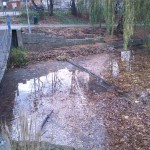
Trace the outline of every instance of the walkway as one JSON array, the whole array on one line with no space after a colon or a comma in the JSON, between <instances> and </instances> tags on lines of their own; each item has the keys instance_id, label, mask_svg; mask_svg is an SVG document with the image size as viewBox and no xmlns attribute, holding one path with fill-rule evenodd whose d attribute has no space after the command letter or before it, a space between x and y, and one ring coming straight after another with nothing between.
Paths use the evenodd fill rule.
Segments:
<instances>
[{"instance_id":1,"label":"walkway","mask_svg":"<svg viewBox=\"0 0 150 150\"><path fill-rule=\"evenodd\" d=\"M71 24L72 25L64 24L41 24L37 25L31 25L31 28L42 28L40 27L47 28L71 28L76 27L74 28L81 27L92 27L92 25L90 24L83 24L79 25ZM14 24L10 27L12 27L12 29L20 30L22 28L28 28L28 25L20 24ZM0 26L0 30L4 30L7 29L7 25L3 24L1 25ZM97 24L95 25L94 26L94 27L98 27L100 25ZM104 26L105 28L105 24L103 24L102 27Z\"/></svg>"}]
</instances>

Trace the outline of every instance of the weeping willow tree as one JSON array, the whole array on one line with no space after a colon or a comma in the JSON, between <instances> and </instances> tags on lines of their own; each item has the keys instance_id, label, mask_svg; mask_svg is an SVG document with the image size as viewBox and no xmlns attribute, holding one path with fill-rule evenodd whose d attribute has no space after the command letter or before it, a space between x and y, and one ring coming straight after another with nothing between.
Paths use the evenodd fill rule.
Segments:
<instances>
[{"instance_id":1,"label":"weeping willow tree","mask_svg":"<svg viewBox=\"0 0 150 150\"><path fill-rule=\"evenodd\" d=\"M98 22L100 24L101 24L103 15L102 0L93 0L89 2L89 7L90 5L89 9L90 21L91 23Z\"/></svg>"},{"instance_id":2,"label":"weeping willow tree","mask_svg":"<svg viewBox=\"0 0 150 150\"><path fill-rule=\"evenodd\" d=\"M120 15L121 21L118 22L122 24L123 37L124 39L124 49L127 50L128 48L128 44L130 39L134 33L135 24L150 24L150 10L149 12L150 4L150 0L77 0L77 4L80 4L80 8L83 7L80 10L80 13L84 12L85 14L84 10L86 10L86 11L89 16L90 20L92 23L99 22L101 25L103 17L105 20L107 32L108 34L113 35L115 27L115 23L117 24L115 21L115 9L116 3L121 3L122 5L122 7Z\"/></svg>"},{"instance_id":3,"label":"weeping willow tree","mask_svg":"<svg viewBox=\"0 0 150 150\"><path fill-rule=\"evenodd\" d=\"M103 15L103 11L102 2L104 0L91 0L93 1L87 0L77 0L77 8L78 14L83 16L87 18L87 16L92 24L95 23L99 23L101 24L102 19Z\"/></svg>"},{"instance_id":4,"label":"weeping willow tree","mask_svg":"<svg viewBox=\"0 0 150 150\"><path fill-rule=\"evenodd\" d=\"M114 0L105 0L104 3L104 13L106 24L107 33L113 35L114 29L114 23L115 25L114 20Z\"/></svg>"},{"instance_id":5,"label":"weeping willow tree","mask_svg":"<svg viewBox=\"0 0 150 150\"><path fill-rule=\"evenodd\" d=\"M135 13L135 19L136 23L149 24L150 24L150 9L149 11L150 7L150 1L148 0L135 0L135 3L134 8L136 12Z\"/></svg>"},{"instance_id":6,"label":"weeping willow tree","mask_svg":"<svg viewBox=\"0 0 150 150\"><path fill-rule=\"evenodd\" d=\"M135 10L134 8L135 2L134 0L125 0L125 5L124 20L124 27L123 32L124 30L123 34L124 33L123 35L124 39L124 50L127 50L128 48L128 44L130 39L134 32L134 20L135 16L134 18L135 14L134 16Z\"/></svg>"}]
</instances>

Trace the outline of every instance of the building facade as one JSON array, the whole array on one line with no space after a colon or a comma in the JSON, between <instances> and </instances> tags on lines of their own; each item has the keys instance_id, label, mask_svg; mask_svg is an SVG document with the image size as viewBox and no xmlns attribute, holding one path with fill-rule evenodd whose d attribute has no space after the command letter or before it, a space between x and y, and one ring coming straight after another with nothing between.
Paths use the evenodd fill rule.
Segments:
<instances>
[{"instance_id":1,"label":"building facade","mask_svg":"<svg viewBox=\"0 0 150 150\"><path fill-rule=\"evenodd\" d=\"M7 8L14 8L18 7L26 2L26 0L0 0L0 8L3 8L3 2L6 2L7 4ZM70 7L70 0L54 0L54 9L58 9L56 8L61 9L66 9ZM39 0L34 0L37 5L45 5L43 6L47 7L47 0L41 0L43 1ZM29 5L33 5L32 4L31 0L27 0L29 1Z\"/></svg>"},{"instance_id":2,"label":"building facade","mask_svg":"<svg viewBox=\"0 0 150 150\"><path fill-rule=\"evenodd\" d=\"M66 9L70 7L70 0L54 0L54 9L58 9L56 8L62 9ZM45 7L47 7L47 0L44 0L42 1Z\"/></svg>"}]
</instances>

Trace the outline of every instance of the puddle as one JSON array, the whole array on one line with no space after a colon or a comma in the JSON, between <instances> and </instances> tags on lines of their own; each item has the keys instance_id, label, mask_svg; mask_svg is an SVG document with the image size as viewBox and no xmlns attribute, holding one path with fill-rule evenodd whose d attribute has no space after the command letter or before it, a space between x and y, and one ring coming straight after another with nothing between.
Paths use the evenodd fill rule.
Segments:
<instances>
[{"instance_id":1,"label":"puddle","mask_svg":"<svg viewBox=\"0 0 150 150\"><path fill-rule=\"evenodd\" d=\"M107 133L104 125L103 118L100 114L96 112L94 105L97 105L96 99L90 99L95 95L101 92L107 91L106 89L100 86L93 77L86 73L78 70L72 66L70 69L66 67L59 69L54 72L50 71L45 75L39 76L35 75L35 70L32 70L34 78L30 78L27 74L22 75L23 70L19 73L23 76L18 78L18 70L12 73L6 73L3 82L6 86L11 85L1 92L1 99L7 99L7 104L11 102L12 104L10 112L9 117L7 112L4 113L4 117L8 117L7 120L13 120L9 122L12 126L12 130L13 138L17 140L19 136L17 132L18 128L18 123L17 119L22 113L27 115L29 123L32 119L32 118L36 118L36 125L39 129L41 127L44 120L47 116L49 114L53 111L52 115L50 117L47 121L42 130L42 140L49 141L53 144L66 145L72 146L76 148L87 149L102 149L104 145L105 137ZM12 93L12 95L7 97L7 92ZM7 111L7 105L5 107Z\"/></svg>"}]
</instances>

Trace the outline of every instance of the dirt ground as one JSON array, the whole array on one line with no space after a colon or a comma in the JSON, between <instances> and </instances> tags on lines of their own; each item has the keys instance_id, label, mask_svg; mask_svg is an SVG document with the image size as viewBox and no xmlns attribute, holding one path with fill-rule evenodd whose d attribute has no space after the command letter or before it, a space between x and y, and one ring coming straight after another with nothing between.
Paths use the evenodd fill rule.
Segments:
<instances>
[{"instance_id":1,"label":"dirt ground","mask_svg":"<svg viewBox=\"0 0 150 150\"><path fill-rule=\"evenodd\" d=\"M101 54L106 52L109 53L107 52L111 52L114 50L108 47L103 43L95 43L97 44L80 45L72 46L68 46L59 48L55 48L49 51L42 51L44 50L38 51L31 51L33 52L29 51L27 53L30 61L28 62L31 63L38 61L43 61L51 59L53 60L59 58L61 59L61 56L63 60L64 56L66 58L71 58L81 56L85 56L97 54Z\"/></svg>"},{"instance_id":2,"label":"dirt ground","mask_svg":"<svg viewBox=\"0 0 150 150\"><path fill-rule=\"evenodd\" d=\"M101 37L105 36L106 30L104 28L100 29L99 27L79 27L77 28L34 28L32 29L32 33L45 33L47 35L51 34L49 35L63 36L68 39L74 39L79 38L77 39L88 38L95 38L100 36ZM23 32L28 32L28 30L27 29L23 29Z\"/></svg>"},{"instance_id":3,"label":"dirt ground","mask_svg":"<svg viewBox=\"0 0 150 150\"><path fill-rule=\"evenodd\" d=\"M38 50L40 51L28 51L29 60L33 62L34 61L41 61L50 59L54 59L59 56L74 57L82 56L86 56L96 54L104 53L105 51L109 52L113 52L118 51L111 47L106 46L109 45L111 43L119 41L123 41L123 35L115 35L112 37L107 35L106 30L107 29L102 28L100 29L96 27L95 28L87 27L81 27L79 28L34 28L32 32L35 33L42 33L60 36L63 36L68 39L76 39L89 38L104 37L104 43L99 43L83 45L69 46L58 48L54 48L49 50L51 51ZM134 36L132 37L137 38L145 38L150 32L150 28L136 27ZM26 32L27 30L28 29L23 29L23 32Z\"/></svg>"}]
</instances>

